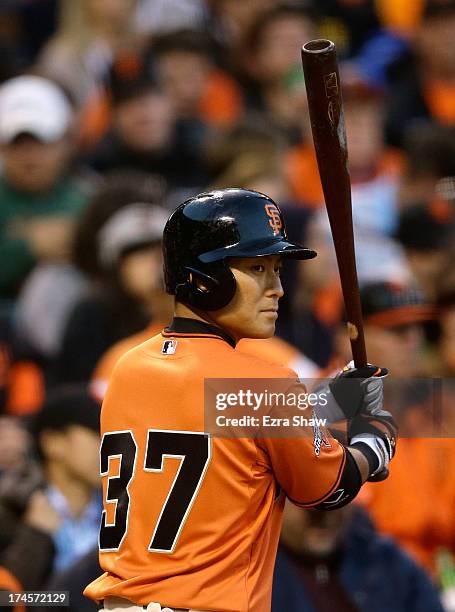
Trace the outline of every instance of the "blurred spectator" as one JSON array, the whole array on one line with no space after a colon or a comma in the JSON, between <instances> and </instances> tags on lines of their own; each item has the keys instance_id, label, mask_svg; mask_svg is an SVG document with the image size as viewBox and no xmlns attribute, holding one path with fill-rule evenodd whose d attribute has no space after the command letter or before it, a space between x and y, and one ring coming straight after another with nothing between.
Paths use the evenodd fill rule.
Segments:
<instances>
[{"instance_id":1,"label":"blurred spectator","mask_svg":"<svg viewBox=\"0 0 455 612\"><path fill-rule=\"evenodd\" d=\"M59 518L59 525L53 534L56 556L54 562L54 570L62 570L91 549L97 541L101 508L101 500L99 474L99 426L100 406L87 392L84 387L63 387L55 389L50 393L35 420L33 430L45 478L44 492L47 500Z\"/></svg>"},{"instance_id":2,"label":"blurred spectator","mask_svg":"<svg viewBox=\"0 0 455 612\"><path fill-rule=\"evenodd\" d=\"M0 455L0 564L19 583L15 590L40 588L50 573L52 567L54 552L52 534L59 525L59 518L50 505L41 489L43 485L43 476L41 471L31 459L31 438L19 421L3 417L0 421L0 447L2 451Z\"/></svg>"},{"instance_id":3,"label":"blurred spectator","mask_svg":"<svg viewBox=\"0 0 455 612\"><path fill-rule=\"evenodd\" d=\"M251 114L232 128L218 133L209 142L207 148L207 155L210 173L215 177L210 186L212 189L223 188L234 185L256 190L265 193L280 203L290 207L293 205L288 182L284 173L284 157L286 150L286 143L279 131L270 126L260 114Z\"/></svg>"},{"instance_id":4,"label":"blurred spectator","mask_svg":"<svg viewBox=\"0 0 455 612\"><path fill-rule=\"evenodd\" d=\"M112 128L105 136L90 155L88 162L96 170L102 173L113 171L136 170L161 174L173 189L195 189L206 183L207 177L201 159L201 133L196 136L177 120L173 100L151 77L145 75L134 79L126 79L118 83L112 93Z\"/></svg>"},{"instance_id":5,"label":"blurred spectator","mask_svg":"<svg viewBox=\"0 0 455 612\"><path fill-rule=\"evenodd\" d=\"M382 234L390 235L396 224L396 211L399 180L403 172L403 160L399 154L385 147L383 139L383 126L386 100L383 91L366 83L356 68L352 66L341 73L348 148L349 168L352 184L352 193L354 221L365 230L368 228ZM310 138L309 126L301 123L302 142L294 146L288 154L287 167L289 177L296 199L302 204L318 207L324 202L312 144L307 143ZM307 116L306 110L303 116Z\"/></svg>"},{"instance_id":6,"label":"blurred spectator","mask_svg":"<svg viewBox=\"0 0 455 612\"><path fill-rule=\"evenodd\" d=\"M366 505L380 530L392 536L424 567L439 581L443 577L437 573L439 557L442 552L448 552L453 564L455 560L455 549L453 535L455 527L453 509L455 490L452 474L455 467L455 445L453 439L424 437L429 435L423 419L424 413L416 407L410 407L409 412L401 418L407 430L407 436L400 439L395 458L395 466L388 479L379 486L372 484L367 484L358 501Z\"/></svg>"},{"instance_id":7,"label":"blurred spectator","mask_svg":"<svg viewBox=\"0 0 455 612\"><path fill-rule=\"evenodd\" d=\"M88 185L70 169L72 149L71 131L72 123L72 110L64 94L51 82L36 76L23 76L8 81L0 88L0 141L3 166L0 181L1 216L0 221L0 255L3 263L0 275L0 298L6 300L15 298L22 283L37 262L59 262L67 260L70 250L75 218L85 204L88 194Z\"/></svg>"},{"instance_id":8,"label":"blurred spectator","mask_svg":"<svg viewBox=\"0 0 455 612\"><path fill-rule=\"evenodd\" d=\"M401 182L399 193L399 203L401 210L416 203L430 201L437 195L450 199L455 200L453 181L450 177L455 176L455 128L431 124L415 126L408 131L404 144L406 163L405 172ZM451 180L452 185L450 190L452 195L446 193Z\"/></svg>"},{"instance_id":9,"label":"blurred spectator","mask_svg":"<svg viewBox=\"0 0 455 612\"><path fill-rule=\"evenodd\" d=\"M153 317L162 320L162 269L161 236L168 214L161 206L160 194L146 183L131 184L131 177L123 180L123 191L115 193L109 185L96 197L82 222L79 232L81 239L80 246L94 240L91 250L82 253L83 262L88 260L94 278L98 279L89 295L78 303L71 314L62 341L61 350L56 365L56 379L63 382L88 381L99 358L114 343L145 328ZM104 216L104 221L95 229L88 225L94 219L101 220ZM84 235L84 228L90 228L91 235Z\"/></svg>"},{"instance_id":10,"label":"blurred spectator","mask_svg":"<svg viewBox=\"0 0 455 612\"><path fill-rule=\"evenodd\" d=\"M436 196L430 202L408 207L401 213L397 230L396 237L405 249L408 262L415 277L427 296L434 301L436 294L436 282L446 258L447 249L452 245L455 234L455 203Z\"/></svg>"},{"instance_id":11,"label":"blurred spectator","mask_svg":"<svg viewBox=\"0 0 455 612\"><path fill-rule=\"evenodd\" d=\"M438 551L441 547L454 552L453 530L454 526L453 501L455 493L454 482L451 474L454 468L455 448L453 439L431 438L442 434L435 427L439 418L438 393L432 379L426 378L428 365L423 324L436 317L436 310L417 290L388 283L377 283L363 286L361 293L365 338L369 361L386 363L390 373L385 382L385 400L399 419L401 432L394 467L386 481L380 484L367 484L358 501L366 504L379 529L392 536L419 562L435 575ZM337 334L337 348L338 362L332 362L337 369L351 357L347 333L344 325Z\"/></svg>"},{"instance_id":12,"label":"blurred spectator","mask_svg":"<svg viewBox=\"0 0 455 612\"><path fill-rule=\"evenodd\" d=\"M69 605L64 607L53 607L54 612L96 612L99 610L99 606L92 600L83 595L83 591L87 585L100 576L99 555L98 545L85 555L72 564L64 570L55 574L46 586L47 589L53 591L69 591ZM40 608L34 612L49 610L49 608Z\"/></svg>"},{"instance_id":13,"label":"blurred spectator","mask_svg":"<svg viewBox=\"0 0 455 612\"><path fill-rule=\"evenodd\" d=\"M436 304L438 311L439 333L435 349L434 362L432 365L432 374L435 376L454 377L455 373L455 276L453 262L454 261L453 246L447 253L446 258L436 282Z\"/></svg>"},{"instance_id":14,"label":"blurred spectator","mask_svg":"<svg viewBox=\"0 0 455 612\"><path fill-rule=\"evenodd\" d=\"M0 417L0 475L10 469L22 464L27 455L30 443L29 436L23 426L16 420L10 417Z\"/></svg>"},{"instance_id":15,"label":"blurred spectator","mask_svg":"<svg viewBox=\"0 0 455 612\"><path fill-rule=\"evenodd\" d=\"M215 65L213 42L209 35L203 31L180 30L154 37L151 49L158 81L173 102L179 119L187 121L199 121L214 126L228 126L233 124L239 117L243 109L243 103L239 87L232 77Z\"/></svg>"},{"instance_id":16,"label":"blurred spectator","mask_svg":"<svg viewBox=\"0 0 455 612\"><path fill-rule=\"evenodd\" d=\"M318 252L318 256L311 265L298 267L299 280L294 298L292 336L296 345L307 355L322 367L328 367L334 350L334 337L342 310L342 296L334 250L325 212L309 223L307 243ZM361 286L387 279L389 283L402 285L410 282L411 274L404 252L396 242L390 238L375 233L373 227L364 228L356 224L354 219L358 275Z\"/></svg>"},{"instance_id":17,"label":"blurred spectator","mask_svg":"<svg viewBox=\"0 0 455 612\"><path fill-rule=\"evenodd\" d=\"M60 517L42 490L36 490L29 493L28 503L20 521L13 526L9 525L10 530L10 541L0 555L1 563L19 583L15 590L36 590L41 588L52 572L55 550L53 537L59 528L61 523Z\"/></svg>"},{"instance_id":18,"label":"blurred spectator","mask_svg":"<svg viewBox=\"0 0 455 612\"><path fill-rule=\"evenodd\" d=\"M373 363L386 362L391 377L404 379L426 375L426 367L424 350L425 342L423 323L436 317L436 310L417 289L387 282L378 282L364 285L361 289L361 299L364 322L364 330L369 362ZM347 333L344 325L339 328L337 336L337 352L340 366L351 359Z\"/></svg>"},{"instance_id":19,"label":"blurred spectator","mask_svg":"<svg viewBox=\"0 0 455 612\"><path fill-rule=\"evenodd\" d=\"M87 290L87 281L82 274L69 263L38 266L26 279L16 302L15 315L13 323L13 340L15 352L31 359L44 366L55 357L60 346L60 341L70 313L75 303L80 300Z\"/></svg>"},{"instance_id":20,"label":"blurred spectator","mask_svg":"<svg viewBox=\"0 0 455 612\"><path fill-rule=\"evenodd\" d=\"M299 508L288 502L285 507L284 522L274 576L272 608L273 612L287 612L291 610L353 612L382 612L386 610L392 612L443 612L436 589L424 572L393 542L377 533L368 517L355 506L349 506L337 511L325 512L316 512Z\"/></svg>"},{"instance_id":21,"label":"blurred spectator","mask_svg":"<svg viewBox=\"0 0 455 612\"><path fill-rule=\"evenodd\" d=\"M211 11L214 24L213 29L223 45L226 47L228 52L230 48L236 48L243 39L246 33L258 17L276 4L276 0L244 0L242 3L237 0L206 0L206 3Z\"/></svg>"},{"instance_id":22,"label":"blurred spectator","mask_svg":"<svg viewBox=\"0 0 455 612\"><path fill-rule=\"evenodd\" d=\"M452 0L445 2L434 0L427 0L425 4L424 16L414 40L414 55L405 57L396 65L391 74L391 91L387 121L387 137L390 144L401 146L407 130L414 124L432 121L442 124L455 125L455 51L453 34L455 27L455 4Z\"/></svg>"},{"instance_id":23,"label":"blurred spectator","mask_svg":"<svg viewBox=\"0 0 455 612\"><path fill-rule=\"evenodd\" d=\"M91 97L98 95L100 87L107 76L116 55L136 53L140 40L134 28L134 9L138 0L80 0L76 3L72 0L62 0L60 6L61 10L58 30L43 50L36 67L41 73L57 81L70 92L79 106L84 103Z\"/></svg>"},{"instance_id":24,"label":"blurred spectator","mask_svg":"<svg viewBox=\"0 0 455 612\"><path fill-rule=\"evenodd\" d=\"M296 5L279 4L259 15L245 36L242 52L242 67L245 79L245 86L248 105L253 108L267 112L270 120L276 122L292 139L292 132L295 127L300 125L305 107L300 51L302 44L316 37L316 26L313 11ZM300 87L295 87L296 82ZM298 129L294 132L299 133Z\"/></svg>"}]
</instances>

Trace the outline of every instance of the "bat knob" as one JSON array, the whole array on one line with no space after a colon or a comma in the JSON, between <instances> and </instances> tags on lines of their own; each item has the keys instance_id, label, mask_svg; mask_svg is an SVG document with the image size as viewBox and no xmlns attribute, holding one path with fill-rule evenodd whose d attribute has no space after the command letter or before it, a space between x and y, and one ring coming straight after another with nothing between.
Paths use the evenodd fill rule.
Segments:
<instances>
[{"instance_id":1,"label":"bat knob","mask_svg":"<svg viewBox=\"0 0 455 612\"><path fill-rule=\"evenodd\" d=\"M383 481L388 478L389 474L389 472L388 468L383 468L383 470L372 476L367 479L368 482L379 482Z\"/></svg>"},{"instance_id":2,"label":"bat knob","mask_svg":"<svg viewBox=\"0 0 455 612\"><path fill-rule=\"evenodd\" d=\"M319 54L329 52L335 51L335 44L331 41L327 39L316 39L308 42L303 45L302 50L303 53Z\"/></svg>"}]
</instances>

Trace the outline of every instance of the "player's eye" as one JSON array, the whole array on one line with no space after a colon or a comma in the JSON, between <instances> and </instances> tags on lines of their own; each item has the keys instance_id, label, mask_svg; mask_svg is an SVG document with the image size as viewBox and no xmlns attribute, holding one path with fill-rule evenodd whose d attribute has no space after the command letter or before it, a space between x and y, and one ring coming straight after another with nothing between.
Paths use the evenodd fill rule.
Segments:
<instances>
[{"instance_id":1,"label":"player's eye","mask_svg":"<svg viewBox=\"0 0 455 612\"><path fill-rule=\"evenodd\" d=\"M261 273L265 271L265 269L264 265L260 264L256 264L252 266L252 270L256 272Z\"/></svg>"}]
</instances>

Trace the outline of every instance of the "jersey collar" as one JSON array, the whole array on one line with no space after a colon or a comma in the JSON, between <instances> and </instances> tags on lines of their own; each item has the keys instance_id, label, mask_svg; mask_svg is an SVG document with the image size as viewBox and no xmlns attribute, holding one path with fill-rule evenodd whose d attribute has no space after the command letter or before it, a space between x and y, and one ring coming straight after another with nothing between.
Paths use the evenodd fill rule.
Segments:
<instances>
[{"instance_id":1,"label":"jersey collar","mask_svg":"<svg viewBox=\"0 0 455 612\"><path fill-rule=\"evenodd\" d=\"M163 335L174 335L194 337L214 337L219 338L227 342L231 346L235 348L236 344L235 340L223 330L217 326L211 325L203 321L195 319L182 317L174 317L170 325L163 330Z\"/></svg>"}]
</instances>

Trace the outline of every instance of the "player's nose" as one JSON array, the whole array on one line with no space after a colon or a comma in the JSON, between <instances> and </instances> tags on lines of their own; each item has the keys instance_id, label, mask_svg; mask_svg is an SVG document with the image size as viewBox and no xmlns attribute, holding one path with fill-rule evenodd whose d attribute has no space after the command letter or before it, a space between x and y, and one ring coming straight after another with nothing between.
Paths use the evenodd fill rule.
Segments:
<instances>
[{"instance_id":1,"label":"player's nose","mask_svg":"<svg viewBox=\"0 0 455 612\"><path fill-rule=\"evenodd\" d=\"M269 285L267 288L266 295L270 297L275 297L279 299L284 296L284 292L279 274L271 274L270 277Z\"/></svg>"}]
</instances>

